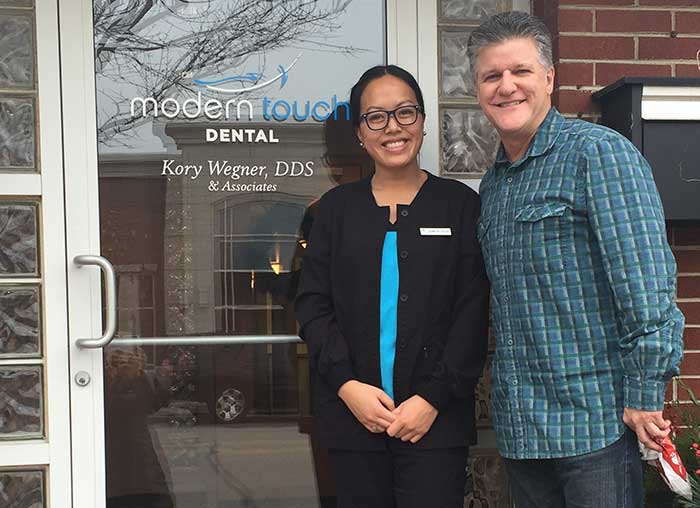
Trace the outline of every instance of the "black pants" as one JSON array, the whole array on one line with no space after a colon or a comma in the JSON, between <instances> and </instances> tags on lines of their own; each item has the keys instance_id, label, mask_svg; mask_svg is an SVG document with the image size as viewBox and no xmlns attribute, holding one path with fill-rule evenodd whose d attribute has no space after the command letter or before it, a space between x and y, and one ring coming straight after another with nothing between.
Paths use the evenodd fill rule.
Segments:
<instances>
[{"instance_id":1,"label":"black pants","mask_svg":"<svg viewBox=\"0 0 700 508\"><path fill-rule=\"evenodd\" d=\"M338 508L463 508L468 447L441 449L419 449L388 437L388 450L375 452L361 451L331 450L331 456L335 466L338 502Z\"/></svg>"}]
</instances>

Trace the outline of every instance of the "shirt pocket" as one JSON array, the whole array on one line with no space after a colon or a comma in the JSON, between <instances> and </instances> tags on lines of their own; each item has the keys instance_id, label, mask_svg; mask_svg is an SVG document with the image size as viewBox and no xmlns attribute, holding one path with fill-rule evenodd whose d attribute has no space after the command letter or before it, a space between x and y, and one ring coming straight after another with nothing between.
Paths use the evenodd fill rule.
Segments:
<instances>
[{"instance_id":1,"label":"shirt pocket","mask_svg":"<svg viewBox=\"0 0 700 508\"><path fill-rule=\"evenodd\" d=\"M515 222L515 257L521 261L524 274L536 274L561 271L565 270L573 255L573 211L571 205L564 203L542 203L526 205L516 210L514 218Z\"/></svg>"}]
</instances>

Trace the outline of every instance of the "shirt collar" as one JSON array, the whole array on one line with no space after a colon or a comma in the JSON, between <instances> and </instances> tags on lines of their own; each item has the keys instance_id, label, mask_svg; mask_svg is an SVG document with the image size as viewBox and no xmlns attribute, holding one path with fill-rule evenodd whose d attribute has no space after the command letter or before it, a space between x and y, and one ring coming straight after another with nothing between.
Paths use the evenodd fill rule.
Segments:
<instances>
[{"instance_id":1,"label":"shirt collar","mask_svg":"<svg viewBox=\"0 0 700 508\"><path fill-rule=\"evenodd\" d=\"M538 128L536 133L529 146L525 155L520 161L516 161L518 164L532 157L536 157L542 155L550 149L557 139L565 120L555 107L551 107L547 115ZM495 161L495 166L507 165L511 165L511 161L508 158L502 143L501 143L498 150Z\"/></svg>"}]
</instances>

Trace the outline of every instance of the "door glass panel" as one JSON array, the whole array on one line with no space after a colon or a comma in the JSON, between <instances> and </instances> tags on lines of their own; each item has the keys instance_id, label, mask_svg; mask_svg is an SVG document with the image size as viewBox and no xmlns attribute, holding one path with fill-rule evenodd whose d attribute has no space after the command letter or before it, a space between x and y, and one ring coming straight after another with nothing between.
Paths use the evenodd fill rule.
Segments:
<instances>
[{"instance_id":1,"label":"door glass panel","mask_svg":"<svg viewBox=\"0 0 700 508\"><path fill-rule=\"evenodd\" d=\"M367 67L385 62L384 1L344 0L261 2L254 0L163 1L137 5L131 0L94 0L94 13L101 240L101 253L115 265L118 289L117 338L104 353L107 507L221 508L225 507L298 508L331 506L334 493L323 449L318 448L311 421L308 358L304 344L298 343L293 308L301 261L318 197L334 186L368 175L372 169L353 135L346 102L351 85Z\"/></svg>"}]
</instances>

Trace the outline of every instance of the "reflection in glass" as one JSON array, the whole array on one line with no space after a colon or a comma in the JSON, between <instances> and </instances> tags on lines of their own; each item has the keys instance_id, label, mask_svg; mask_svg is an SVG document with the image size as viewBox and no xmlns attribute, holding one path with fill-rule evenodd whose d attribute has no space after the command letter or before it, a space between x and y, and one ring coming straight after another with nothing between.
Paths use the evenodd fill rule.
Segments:
<instances>
[{"instance_id":1,"label":"reflection in glass","mask_svg":"<svg viewBox=\"0 0 700 508\"><path fill-rule=\"evenodd\" d=\"M441 164L442 172L446 174L473 174L477 176L485 173L493 163L500 141L497 133L483 113L474 109L449 109L445 108L442 112L441 145Z\"/></svg>"},{"instance_id":2,"label":"reflection in glass","mask_svg":"<svg viewBox=\"0 0 700 508\"><path fill-rule=\"evenodd\" d=\"M0 97L0 146L0 168L5 169L32 169L35 165L35 124L33 99L21 98Z\"/></svg>"},{"instance_id":3,"label":"reflection in glass","mask_svg":"<svg viewBox=\"0 0 700 508\"><path fill-rule=\"evenodd\" d=\"M33 31L33 22L31 17L3 14L0 10L0 88L31 89L34 85L34 56Z\"/></svg>"},{"instance_id":4,"label":"reflection in glass","mask_svg":"<svg viewBox=\"0 0 700 508\"><path fill-rule=\"evenodd\" d=\"M255 500L257 506L317 506L310 446L307 436L299 432L299 409L297 345L235 345L211 347L143 346L110 346L105 353L105 378L108 388L105 393L107 464L108 506L198 507L216 501L215 506L245 506Z\"/></svg>"},{"instance_id":5,"label":"reflection in glass","mask_svg":"<svg viewBox=\"0 0 700 508\"><path fill-rule=\"evenodd\" d=\"M41 367L37 366L27 367L5 366L0 368L0 439L11 439L41 437L43 432L43 425L42 382Z\"/></svg>"},{"instance_id":6,"label":"reflection in glass","mask_svg":"<svg viewBox=\"0 0 700 508\"><path fill-rule=\"evenodd\" d=\"M40 352L40 318L39 287L6 287L0 286L0 356L38 356Z\"/></svg>"},{"instance_id":7,"label":"reflection in glass","mask_svg":"<svg viewBox=\"0 0 700 508\"><path fill-rule=\"evenodd\" d=\"M3 506L14 508L43 508L47 505L44 502L44 476L43 471L0 471L0 500Z\"/></svg>"},{"instance_id":8,"label":"reflection in glass","mask_svg":"<svg viewBox=\"0 0 700 508\"><path fill-rule=\"evenodd\" d=\"M311 427L308 359L304 345L263 343L268 335L297 336L293 305L301 262L317 198L332 187L368 175L371 168L362 156L342 106L327 122L265 119L266 112L328 104L345 101L350 86L365 69L384 60L383 2L340 0L270 2L215 0L134 4L131 0L94 0L99 159L101 250L114 266L118 277L118 337L133 342L109 347L104 354L108 508L201 508L205 507L324 508L333 491ZM263 344L167 345L172 337L190 337L258 336ZM245 115L212 119L197 108L200 102L250 101ZM216 134L244 129L269 136L278 142L207 141L208 128ZM165 345L136 344L141 337L167 338ZM189 99L191 106L184 113L167 115ZM144 99L132 112L132 98ZM377 20L377 27L368 30L367 20Z\"/></svg>"},{"instance_id":9,"label":"reflection in glass","mask_svg":"<svg viewBox=\"0 0 700 508\"><path fill-rule=\"evenodd\" d=\"M441 51L441 63L440 61L442 95L447 98L463 98L475 96L475 91L470 78L469 60L467 56L467 44L469 37L469 32L441 31L440 37Z\"/></svg>"},{"instance_id":10,"label":"reflection in glass","mask_svg":"<svg viewBox=\"0 0 700 508\"><path fill-rule=\"evenodd\" d=\"M0 275L21 275L34 276L38 275L37 254L37 207L32 204L8 203L0 203Z\"/></svg>"},{"instance_id":11,"label":"reflection in glass","mask_svg":"<svg viewBox=\"0 0 700 508\"><path fill-rule=\"evenodd\" d=\"M510 10L511 0L440 0L440 12L442 18L458 20L478 20L496 13L500 11Z\"/></svg>"}]
</instances>

